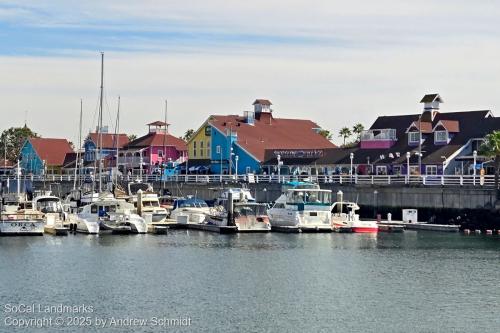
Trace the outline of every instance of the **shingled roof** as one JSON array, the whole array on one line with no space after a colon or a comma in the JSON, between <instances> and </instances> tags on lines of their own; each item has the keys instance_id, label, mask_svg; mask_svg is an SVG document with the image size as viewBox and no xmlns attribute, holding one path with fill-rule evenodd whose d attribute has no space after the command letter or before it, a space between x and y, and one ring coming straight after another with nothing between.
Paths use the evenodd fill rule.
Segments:
<instances>
[{"instance_id":1,"label":"shingled roof","mask_svg":"<svg viewBox=\"0 0 500 333\"><path fill-rule=\"evenodd\" d=\"M423 164L438 164L443 162L442 156L448 157L464 145L472 138L481 138L492 131L500 129L500 118L491 117L491 112L488 110L480 110L478 111L469 111L437 113L433 123L435 127L439 122L444 123L452 127L460 125L459 131L455 133L447 145L435 145L432 137L430 137L423 142L422 147L423 156L422 161ZM376 163L387 164L402 164L406 163L406 153L411 152L410 163L418 163L418 147L414 146L409 146L406 131L409 124L418 123L419 114L407 115L385 116L378 117L370 129L382 129L389 128L396 129L396 142L391 148L385 149L365 149L357 148L352 151L354 154L354 164L366 164L369 159L370 164ZM338 154L329 159L327 154L321 161L325 164L350 164L349 154L343 156ZM388 156L392 154L393 157Z\"/></svg>"},{"instance_id":2,"label":"shingled roof","mask_svg":"<svg viewBox=\"0 0 500 333\"><path fill-rule=\"evenodd\" d=\"M256 99L254 103L252 105L260 104L263 105L272 105L271 101L267 99Z\"/></svg>"},{"instance_id":3,"label":"shingled roof","mask_svg":"<svg viewBox=\"0 0 500 333\"><path fill-rule=\"evenodd\" d=\"M125 149L134 148L141 148L153 146L173 146L179 151L186 151L187 149L186 142L181 139L169 134L151 132L130 142L124 147Z\"/></svg>"},{"instance_id":4,"label":"shingled roof","mask_svg":"<svg viewBox=\"0 0 500 333\"><path fill-rule=\"evenodd\" d=\"M422 99L420 102L421 103L431 103L435 101L442 103L443 101L439 94L426 94Z\"/></svg>"},{"instance_id":5,"label":"shingled roof","mask_svg":"<svg viewBox=\"0 0 500 333\"><path fill-rule=\"evenodd\" d=\"M28 140L31 144L38 156L41 160L46 162L47 166L62 166L65 160L66 154L73 152L70 143L66 139L48 138L29 138Z\"/></svg>"},{"instance_id":6,"label":"shingled roof","mask_svg":"<svg viewBox=\"0 0 500 333\"><path fill-rule=\"evenodd\" d=\"M245 118L237 115L214 115L209 118L209 123L223 133L230 131L237 133L238 139L237 144L240 146L261 162L265 161L265 153L266 149L323 149L336 147L335 145L321 135L317 133L318 125L310 120L275 118L274 117L255 119L255 123L252 125L246 123Z\"/></svg>"}]
</instances>

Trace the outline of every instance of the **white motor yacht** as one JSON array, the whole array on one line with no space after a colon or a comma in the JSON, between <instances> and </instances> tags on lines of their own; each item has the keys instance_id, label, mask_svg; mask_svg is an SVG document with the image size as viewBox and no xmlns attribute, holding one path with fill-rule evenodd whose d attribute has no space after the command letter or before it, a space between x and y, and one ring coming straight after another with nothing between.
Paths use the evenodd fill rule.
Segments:
<instances>
[{"instance_id":1,"label":"white motor yacht","mask_svg":"<svg viewBox=\"0 0 500 333\"><path fill-rule=\"evenodd\" d=\"M297 227L304 231L319 231L323 230L325 231L332 230L331 223L331 190L321 190L318 185L309 183L293 182L287 184L283 193L276 201L274 205L268 210L270 221L272 226L283 227Z\"/></svg>"}]
</instances>

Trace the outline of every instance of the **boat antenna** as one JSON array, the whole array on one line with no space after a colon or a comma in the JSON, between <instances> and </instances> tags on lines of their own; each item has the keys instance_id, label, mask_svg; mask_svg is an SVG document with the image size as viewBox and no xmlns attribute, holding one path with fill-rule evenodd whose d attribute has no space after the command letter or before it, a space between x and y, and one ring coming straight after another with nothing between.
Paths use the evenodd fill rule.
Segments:
<instances>
[{"instance_id":1,"label":"boat antenna","mask_svg":"<svg viewBox=\"0 0 500 333\"><path fill-rule=\"evenodd\" d=\"M103 86L104 64L104 52L101 52L101 73L100 96L99 114L98 127L98 140L97 153L96 158L99 158L99 192L103 191L102 190L102 179L101 175L102 167L101 151L102 147L102 129L103 107Z\"/></svg>"}]
</instances>

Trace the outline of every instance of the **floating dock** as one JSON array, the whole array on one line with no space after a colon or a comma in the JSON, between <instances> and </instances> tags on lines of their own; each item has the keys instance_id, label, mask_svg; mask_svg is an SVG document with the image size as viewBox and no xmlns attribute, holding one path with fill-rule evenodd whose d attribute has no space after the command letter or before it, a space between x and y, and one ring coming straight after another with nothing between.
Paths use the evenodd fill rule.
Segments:
<instances>
[{"instance_id":1,"label":"floating dock","mask_svg":"<svg viewBox=\"0 0 500 333\"><path fill-rule=\"evenodd\" d=\"M65 227L60 227L44 225L44 233L51 234L57 236L67 236L69 232L69 228Z\"/></svg>"},{"instance_id":2,"label":"floating dock","mask_svg":"<svg viewBox=\"0 0 500 333\"><path fill-rule=\"evenodd\" d=\"M459 225L432 224L424 222L412 222L412 223L400 221L383 221L378 225L395 226L403 226L405 229L412 230L439 231L442 232L459 232Z\"/></svg>"},{"instance_id":3,"label":"floating dock","mask_svg":"<svg viewBox=\"0 0 500 333\"><path fill-rule=\"evenodd\" d=\"M401 225L380 224L379 224L378 223L378 228L379 232L392 232L390 233L404 232L405 226Z\"/></svg>"},{"instance_id":4,"label":"floating dock","mask_svg":"<svg viewBox=\"0 0 500 333\"><path fill-rule=\"evenodd\" d=\"M333 228L330 226L272 226L271 224L271 230L275 232L292 233L302 233L300 232L309 233L318 233L322 232L325 233L329 233L333 232Z\"/></svg>"}]
</instances>

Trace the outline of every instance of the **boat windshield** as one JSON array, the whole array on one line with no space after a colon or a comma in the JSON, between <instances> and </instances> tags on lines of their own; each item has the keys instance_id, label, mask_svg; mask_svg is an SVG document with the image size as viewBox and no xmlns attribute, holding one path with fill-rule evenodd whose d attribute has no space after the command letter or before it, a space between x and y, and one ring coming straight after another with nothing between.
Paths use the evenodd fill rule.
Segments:
<instances>
[{"instance_id":1,"label":"boat windshield","mask_svg":"<svg viewBox=\"0 0 500 333\"><path fill-rule=\"evenodd\" d=\"M46 199L41 199L37 201L36 205L36 209L43 213L61 213L62 211L62 206L60 200L56 198L48 198Z\"/></svg>"},{"instance_id":2,"label":"boat windshield","mask_svg":"<svg viewBox=\"0 0 500 333\"><path fill-rule=\"evenodd\" d=\"M208 207L208 206L205 201L198 199L191 199L187 200L178 200L176 205L174 206L181 208L201 208Z\"/></svg>"},{"instance_id":3,"label":"boat windshield","mask_svg":"<svg viewBox=\"0 0 500 333\"><path fill-rule=\"evenodd\" d=\"M234 215L235 217L244 216L259 216L266 215L266 205L262 204L257 204L253 205L235 205L234 208Z\"/></svg>"},{"instance_id":4,"label":"boat windshield","mask_svg":"<svg viewBox=\"0 0 500 333\"><path fill-rule=\"evenodd\" d=\"M143 201L143 207L159 207L159 205L158 201Z\"/></svg>"},{"instance_id":5,"label":"boat windshield","mask_svg":"<svg viewBox=\"0 0 500 333\"><path fill-rule=\"evenodd\" d=\"M129 184L129 195L133 195L137 194L138 191L141 190L144 192L145 192L151 189L150 185L146 183L133 183Z\"/></svg>"},{"instance_id":6,"label":"boat windshield","mask_svg":"<svg viewBox=\"0 0 500 333\"><path fill-rule=\"evenodd\" d=\"M292 190L287 192L287 204L319 204L326 205L331 203L331 192L327 191L305 190Z\"/></svg>"}]
</instances>

